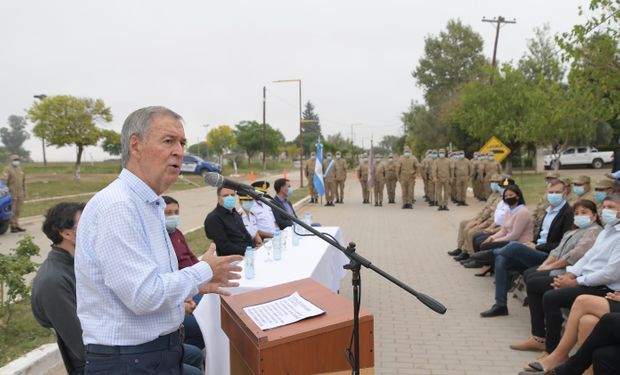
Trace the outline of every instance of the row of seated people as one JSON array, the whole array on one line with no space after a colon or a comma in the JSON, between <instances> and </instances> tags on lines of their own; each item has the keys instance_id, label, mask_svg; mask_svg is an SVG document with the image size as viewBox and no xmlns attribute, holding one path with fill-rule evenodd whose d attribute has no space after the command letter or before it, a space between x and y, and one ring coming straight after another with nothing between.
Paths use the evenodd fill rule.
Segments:
<instances>
[{"instance_id":1,"label":"row of seated people","mask_svg":"<svg viewBox=\"0 0 620 375\"><path fill-rule=\"evenodd\" d=\"M581 184L571 187L570 183L556 175L547 176L544 213L538 217L538 206L533 214L527 209L521 190L512 179L494 175L491 188L495 191L476 218L460 223L458 248L448 253L469 268L488 266L480 275L495 272L495 303L490 309L479 313L484 318L508 315L507 296L514 277L523 274L531 320L531 335L526 341L512 344L512 349L543 351L538 360L528 365L526 370L553 373L574 373L561 371L574 371L575 365L557 367L567 362L568 354L579 340L583 342L593 327L593 323L606 314L620 313L620 185L607 177L596 184L596 194L590 194L588 199L582 199L588 190L576 188L585 185L588 179L581 177L574 182ZM563 339L561 334L563 321L562 309L571 309ZM571 204L568 199L571 191L582 197ZM597 373L607 373L600 369Z\"/></svg>"}]
</instances>

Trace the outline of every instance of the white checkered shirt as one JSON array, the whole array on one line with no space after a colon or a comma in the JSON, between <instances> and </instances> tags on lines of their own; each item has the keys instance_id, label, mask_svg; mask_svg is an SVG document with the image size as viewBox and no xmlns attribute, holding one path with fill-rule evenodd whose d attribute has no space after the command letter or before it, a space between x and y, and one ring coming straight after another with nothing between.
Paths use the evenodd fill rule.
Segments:
<instances>
[{"instance_id":1,"label":"white checkered shirt","mask_svg":"<svg viewBox=\"0 0 620 375\"><path fill-rule=\"evenodd\" d=\"M78 227L75 260L77 311L82 327L84 344L119 345L135 345L147 342L178 329L184 318L183 300L197 293L198 286L212 278L212 270L205 261L179 271L176 256L165 227L164 210L165 204L162 198L130 171L123 169L118 178L91 199L82 213Z\"/></svg>"}]
</instances>

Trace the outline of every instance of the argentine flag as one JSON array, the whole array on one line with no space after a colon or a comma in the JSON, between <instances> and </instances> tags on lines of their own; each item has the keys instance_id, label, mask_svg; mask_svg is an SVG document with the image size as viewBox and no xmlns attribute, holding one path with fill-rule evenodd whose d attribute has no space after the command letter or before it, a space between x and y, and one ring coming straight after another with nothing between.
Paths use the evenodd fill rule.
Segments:
<instances>
[{"instance_id":1,"label":"argentine flag","mask_svg":"<svg viewBox=\"0 0 620 375\"><path fill-rule=\"evenodd\" d=\"M320 141L316 144L316 160L313 181L314 186L319 196L324 196L324 184L322 162L323 157L322 156L323 147Z\"/></svg>"}]
</instances>

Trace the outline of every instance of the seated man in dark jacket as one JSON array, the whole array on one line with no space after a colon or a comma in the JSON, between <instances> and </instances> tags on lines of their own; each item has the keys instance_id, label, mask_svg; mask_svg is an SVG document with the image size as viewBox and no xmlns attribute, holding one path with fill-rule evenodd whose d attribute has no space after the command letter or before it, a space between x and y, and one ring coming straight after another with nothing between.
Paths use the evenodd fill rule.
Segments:
<instances>
[{"instance_id":1,"label":"seated man in dark jacket","mask_svg":"<svg viewBox=\"0 0 620 375\"><path fill-rule=\"evenodd\" d=\"M291 186L290 180L284 178L280 178L274 182L274 187L276 194L274 201L279 207L288 212L291 216L297 217L292 205L288 200L291 196L293 192L293 188ZM276 223L281 230L285 228L293 225L293 221L285 217L280 213L276 210L273 210L274 218L275 216Z\"/></svg>"},{"instance_id":2,"label":"seated man in dark jacket","mask_svg":"<svg viewBox=\"0 0 620 375\"><path fill-rule=\"evenodd\" d=\"M531 267L541 264L547 257L549 252L558 246L565 232L573 228L573 210L566 201L567 191L567 184L561 179L550 180L547 186L547 192L548 206L540 229L532 243L524 244L514 241L501 248L493 250L495 266L495 303L489 310L479 313L483 317L492 317L504 315L508 315L507 302L507 296L510 280L509 271L515 271L522 272Z\"/></svg>"},{"instance_id":3,"label":"seated man in dark jacket","mask_svg":"<svg viewBox=\"0 0 620 375\"><path fill-rule=\"evenodd\" d=\"M241 217L235 208L237 199L235 191L230 189L220 187L217 190L218 200L218 204L215 209L208 214L204 222L205 235L216 244L216 251L219 256L228 255L244 255L247 246L254 247L254 241L246 229Z\"/></svg>"}]
</instances>

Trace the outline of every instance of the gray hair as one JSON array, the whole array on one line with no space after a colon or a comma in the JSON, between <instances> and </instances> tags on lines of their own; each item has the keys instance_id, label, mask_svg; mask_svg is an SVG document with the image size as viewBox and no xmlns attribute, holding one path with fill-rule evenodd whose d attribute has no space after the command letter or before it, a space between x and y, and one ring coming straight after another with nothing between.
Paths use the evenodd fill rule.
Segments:
<instances>
[{"instance_id":1,"label":"gray hair","mask_svg":"<svg viewBox=\"0 0 620 375\"><path fill-rule=\"evenodd\" d=\"M603 200L603 202L606 201L610 201L615 202L615 203L620 205L620 193L615 192L606 196Z\"/></svg>"},{"instance_id":2,"label":"gray hair","mask_svg":"<svg viewBox=\"0 0 620 375\"><path fill-rule=\"evenodd\" d=\"M175 112L163 106L151 106L149 107L141 108L131 113L124 122L121 133L121 159L122 167L125 167L130 157L129 143L131 136L136 135L141 142L145 141L148 134L151 121L154 117L161 116L168 116L182 122L183 118Z\"/></svg>"}]
</instances>

